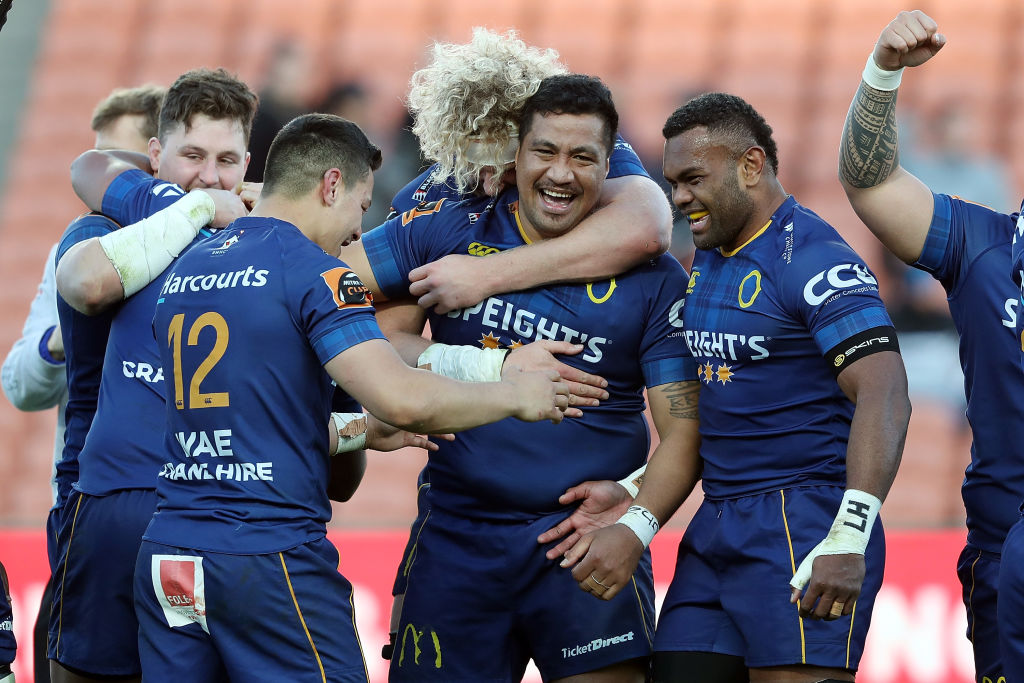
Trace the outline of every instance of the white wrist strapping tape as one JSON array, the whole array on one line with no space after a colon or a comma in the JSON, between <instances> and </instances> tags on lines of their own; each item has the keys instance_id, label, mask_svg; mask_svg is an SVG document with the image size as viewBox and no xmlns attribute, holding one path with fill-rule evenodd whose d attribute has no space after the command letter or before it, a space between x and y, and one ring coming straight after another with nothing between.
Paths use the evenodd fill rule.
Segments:
<instances>
[{"instance_id":1,"label":"white wrist strapping tape","mask_svg":"<svg viewBox=\"0 0 1024 683\"><path fill-rule=\"evenodd\" d=\"M635 498L639 492L639 488L635 482L635 480L643 476L646 470L647 464L645 463L644 465L633 472L623 479L616 482L625 488L629 493L631 497Z\"/></svg>"},{"instance_id":2,"label":"white wrist strapping tape","mask_svg":"<svg viewBox=\"0 0 1024 683\"><path fill-rule=\"evenodd\" d=\"M873 54L869 54L862 76L862 80L868 85L876 90L885 91L890 91L898 89L900 85L904 67L894 70L885 70L878 66L873 57Z\"/></svg>"},{"instance_id":3,"label":"white wrist strapping tape","mask_svg":"<svg viewBox=\"0 0 1024 683\"><path fill-rule=\"evenodd\" d=\"M647 548L660 527L659 522L650 511L641 506L633 505L627 511L616 523L624 525L631 529L641 542L644 548Z\"/></svg>"},{"instance_id":4,"label":"white wrist strapping tape","mask_svg":"<svg viewBox=\"0 0 1024 683\"><path fill-rule=\"evenodd\" d=\"M827 536L803 559L790 583L794 587L801 590L805 587L811 576L813 561L816 557L823 555L848 554L864 554L869 541L872 529L882 502L871 494L853 489L846 489L838 513Z\"/></svg>"},{"instance_id":5,"label":"white wrist strapping tape","mask_svg":"<svg viewBox=\"0 0 1024 683\"><path fill-rule=\"evenodd\" d=\"M501 380L501 369L508 350L502 349L477 348L470 346L456 346L434 343L419 356L417 363L418 367L427 367L433 372L457 380L472 382L492 382Z\"/></svg>"},{"instance_id":6,"label":"white wrist strapping tape","mask_svg":"<svg viewBox=\"0 0 1024 683\"><path fill-rule=\"evenodd\" d=\"M216 209L215 201L205 192L193 190L168 207L139 222L100 236L99 242L110 262L117 272L122 283L126 298L141 290L163 272L185 247L191 243L201 228L213 220Z\"/></svg>"},{"instance_id":7,"label":"white wrist strapping tape","mask_svg":"<svg viewBox=\"0 0 1024 683\"><path fill-rule=\"evenodd\" d=\"M367 423L365 413L330 413L337 431L338 439L335 455L365 448Z\"/></svg>"}]
</instances>

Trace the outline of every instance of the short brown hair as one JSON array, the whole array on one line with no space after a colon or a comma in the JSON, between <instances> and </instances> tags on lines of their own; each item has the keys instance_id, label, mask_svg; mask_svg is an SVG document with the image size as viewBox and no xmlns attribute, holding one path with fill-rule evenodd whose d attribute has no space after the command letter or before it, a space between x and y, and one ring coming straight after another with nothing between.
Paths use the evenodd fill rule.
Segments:
<instances>
[{"instance_id":1,"label":"short brown hair","mask_svg":"<svg viewBox=\"0 0 1024 683\"><path fill-rule=\"evenodd\" d=\"M159 112L166 92L164 88L153 84L149 84L133 88L117 88L96 105L91 120L91 129L97 133L107 128L124 115L139 115L144 117L140 131L143 137L147 139L157 136Z\"/></svg>"},{"instance_id":2,"label":"short brown hair","mask_svg":"<svg viewBox=\"0 0 1024 683\"><path fill-rule=\"evenodd\" d=\"M215 69L199 68L184 73L169 87L160 111L158 136L162 143L170 131L180 125L188 129L195 115L202 114L216 120L230 119L238 121L242 127L247 146L258 101L256 94L243 82L222 68Z\"/></svg>"}]
</instances>

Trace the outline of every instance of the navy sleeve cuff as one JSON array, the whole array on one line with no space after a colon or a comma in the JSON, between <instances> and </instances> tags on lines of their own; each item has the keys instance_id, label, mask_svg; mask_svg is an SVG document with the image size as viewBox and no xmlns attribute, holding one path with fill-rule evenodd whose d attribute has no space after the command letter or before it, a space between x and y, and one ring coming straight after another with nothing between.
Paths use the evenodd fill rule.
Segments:
<instances>
[{"instance_id":1,"label":"navy sleeve cuff","mask_svg":"<svg viewBox=\"0 0 1024 683\"><path fill-rule=\"evenodd\" d=\"M64 361L54 359L49 352L48 347L48 343L54 331L56 326L51 326L42 334L38 348L39 354L43 360L52 365L64 365Z\"/></svg>"}]
</instances>

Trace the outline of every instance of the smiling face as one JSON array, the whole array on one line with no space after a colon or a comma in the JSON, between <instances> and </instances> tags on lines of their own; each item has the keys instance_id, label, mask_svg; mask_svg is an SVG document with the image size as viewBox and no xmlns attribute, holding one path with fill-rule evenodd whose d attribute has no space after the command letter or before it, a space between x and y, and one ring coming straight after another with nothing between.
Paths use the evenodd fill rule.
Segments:
<instances>
[{"instance_id":1,"label":"smiling face","mask_svg":"<svg viewBox=\"0 0 1024 683\"><path fill-rule=\"evenodd\" d=\"M746 228L755 212L755 201L740 184L740 166L733 150L713 137L705 127L700 126L687 130L665 142L663 168L665 177L672 189L672 201L679 211L688 218L695 246L700 249L722 248L728 252L742 245Z\"/></svg>"},{"instance_id":2,"label":"smiling face","mask_svg":"<svg viewBox=\"0 0 1024 683\"><path fill-rule=\"evenodd\" d=\"M531 239L546 239L564 234L576 226L597 204L608 169L607 135L603 119L593 114L535 114L528 134L522 139L516 161L516 181L519 191L520 216L525 230Z\"/></svg>"},{"instance_id":3,"label":"smiling face","mask_svg":"<svg viewBox=\"0 0 1024 683\"><path fill-rule=\"evenodd\" d=\"M178 125L167 133L163 142L154 137L150 142L149 151L151 164L157 178L178 184L187 191L196 188L234 189L243 179L249 159L242 123L235 119L213 119L203 114L197 114L192 117L190 126Z\"/></svg>"}]
</instances>

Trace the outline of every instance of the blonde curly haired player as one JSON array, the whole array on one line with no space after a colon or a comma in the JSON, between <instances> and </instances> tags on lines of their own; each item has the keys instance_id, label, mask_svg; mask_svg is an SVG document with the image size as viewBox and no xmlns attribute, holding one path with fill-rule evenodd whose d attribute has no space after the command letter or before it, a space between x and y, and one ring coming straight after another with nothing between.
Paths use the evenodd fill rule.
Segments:
<instances>
[{"instance_id":1,"label":"blonde curly haired player","mask_svg":"<svg viewBox=\"0 0 1024 683\"><path fill-rule=\"evenodd\" d=\"M422 364L428 342L420 337L426 308L439 314L477 304L493 295L568 280L587 282L610 278L667 251L672 222L668 201L626 142L618 138L598 209L584 219L576 230L557 238L504 251L474 255L451 254L410 272L410 295L419 298L419 308L410 301L383 303L361 241L345 247L341 256L375 292L379 323L393 342L409 363ZM514 185L512 170L519 144L517 122L527 100L537 92L543 79L568 72L555 50L528 46L514 30L501 33L478 27L467 44L435 43L428 64L413 75L407 101L423 156L435 164L395 196L392 207L398 213L421 209L445 199L456 201L468 194L497 195L503 185ZM531 367L533 361L558 370L574 390L574 410L593 406L607 396L602 378L582 372L555 357L580 352L567 343L546 341L547 347L516 349L505 363L506 349L470 349L433 344L432 370L472 371L476 377L500 375L502 368ZM626 510L644 473L639 469L619 481L585 482L568 490L561 500L564 505L578 504L577 512L540 538L550 559L564 554L580 536L606 517L611 524ZM430 509L425 497L430 484L423 475L419 483L418 515L393 590L391 642L382 649L387 660L394 649L407 572L415 552L416 532Z\"/></svg>"},{"instance_id":2,"label":"blonde curly haired player","mask_svg":"<svg viewBox=\"0 0 1024 683\"><path fill-rule=\"evenodd\" d=\"M451 181L459 193L474 192L490 174L490 169L501 169L513 163L518 144L517 116L526 100L535 93L544 78L568 72L555 50L532 47L523 42L513 29L502 34L478 26L473 29L472 40L467 44L435 43L431 50L431 63L413 74L407 102L414 119L412 131L418 139L423 157L437 165L431 177L434 182Z\"/></svg>"}]
</instances>

